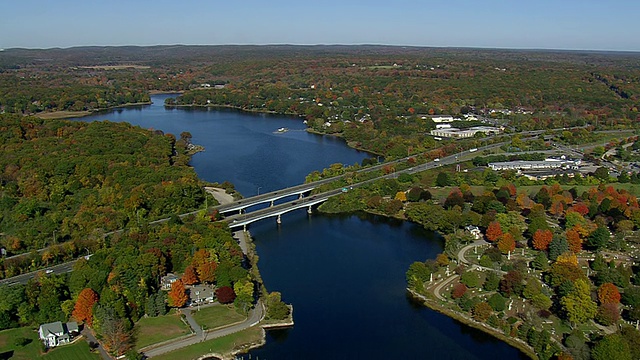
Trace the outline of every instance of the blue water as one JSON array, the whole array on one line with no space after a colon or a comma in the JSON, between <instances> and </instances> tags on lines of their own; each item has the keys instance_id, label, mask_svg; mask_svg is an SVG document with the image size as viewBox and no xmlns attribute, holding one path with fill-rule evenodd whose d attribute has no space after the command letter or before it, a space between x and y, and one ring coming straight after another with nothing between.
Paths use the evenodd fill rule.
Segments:
<instances>
[{"instance_id":1,"label":"blue water","mask_svg":"<svg viewBox=\"0 0 640 360\"><path fill-rule=\"evenodd\" d=\"M412 262L433 258L442 250L443 244L440 237L410 223L363 215L335 216L308 215L302 210L282 215L282 226L277 226L272 218L252 224L249 229L256 242L260 272L269 291L279 291L286 302L293 304L295 326L287 330L269 331L266 346L251 352L252 359L454 359L516 359L522 357L517 350L485 334L412 302L405 294L405 271ZM339 139L305 133L301 118L250 114L230 110L196 109L165 109L162 105L168 95L152 96L154 105L122 109L81 119L87 121L101 120L122 121L179 135L182 131L189 131L193 137L191 142L206 146L206 151L195 155L191 163L201 178L214 182L230 181L246 196L277 189L301 183L307 174L337 162L352 164L366 158L367 154L350 149ZM273 134L279 127L288 127L290 131L283 134Z\"/></svg>"}]
</instances>

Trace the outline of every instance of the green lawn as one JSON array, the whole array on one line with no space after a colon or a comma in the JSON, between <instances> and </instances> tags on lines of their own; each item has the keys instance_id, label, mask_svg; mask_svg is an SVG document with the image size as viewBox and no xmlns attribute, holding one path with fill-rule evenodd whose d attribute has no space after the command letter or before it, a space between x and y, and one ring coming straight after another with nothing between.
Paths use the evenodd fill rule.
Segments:
<instances>
[{"instance_id":1,"label":"green lawn","mask_svg":"<svg viewBox=\"0 0 640 360\"><path fill-rule=\"evenodd\" d=\"M40 342L37 331L28 327L20 327L22 328L10 329L0 331L0 359L10 358L11 360L33 359L41 356L40 348L41 350ZM20 337L31 339L30 343L24 346L15 346L15 339ZM9 353L14 355L12 357L8 357Z\"/></svg>"},{"instance_id":2,"label":"green lawn","mask_svg":"<svg viewBox=\"0 0 640 360\"><path fill-rule=\"evenodd\" d=\"M205 329L214 329L226 325L240 322L246 319L246 317L237 313L233 305L214 305L214 306L203 308L199 311L193 311L192 313L194 318L199 325L204 326Z\"/></svg>"},{"instance_id":3,"label":"green lawn","mask_svg":"<svg viewBox=\"0 0 640 360\"><path fill-rule=\"evenodd\" d=\"M38 337L37 331L28 327L20 327L22 328L11 329L0 331L0 359L25 360L40 358L58 360L92 360L99 359L99 355L90 352L89 347L84 339L80 339L75 344L65 345L49 350L44 356L41 352L41 343ZM27 338L32 341L24 346L15 346L15 338Z\"/></svg>"},{"instance_id":4,"label":"green lawn","mask_svg":"<svg viewBox=\"0 0 640 360\"><path fill-rule=\"evenodd\" d=\"M223 337L199 343L171 352L152 358L155 360L171 360L180 359L185 360L196 359L203 355L211 353L223 354L227 354L236 349L243 347L243 345L257 343L262 340L263 333L261 327L254 327Z\"/></svg>"},{"instance_id":5,"label":"green lawn","mask_svg":"<svg viewBox=\"0 0 640 360\"><path fill-rule=\"evenodd\" d=\"M135 348L140 349L150 345L158 343L185 335L190 334L190 331L187 325L182 322L178 314L173 313L163 316L143 318L135 324L137 340Z\"/></svg>"},{"instance_id":6,"label":"green lawn","mask_svg":"<svg viewBox=\"0 0 640 360\"><path fill-rule=\"evenodd\" d=\"M96 352L97 353L91 353L88 344L85 339L81 339L74 343L75 344L66 345L52 349L47 354L42 357L43 359L54 360L95 360L100 359L100 355Z\"/></svg>"}]
</instances>

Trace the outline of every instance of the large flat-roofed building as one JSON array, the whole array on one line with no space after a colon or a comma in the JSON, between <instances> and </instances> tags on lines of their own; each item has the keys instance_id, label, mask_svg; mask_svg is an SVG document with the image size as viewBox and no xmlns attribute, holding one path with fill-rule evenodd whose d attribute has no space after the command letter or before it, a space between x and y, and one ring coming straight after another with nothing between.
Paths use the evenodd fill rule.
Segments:
<instances>
[{"instance_id":1,"label":"large flat-roofed building","mask_svg":"<svg viewBox=\"0 0 640 360\"><path fill-rule=\"evenodd\" d=\"M499 134L502 130L496 127L482 126L477 127L472 127L467 129L451 128L446 128L431 130L430 134L434 136L440 137L455 138L469 138L473 137L477 133L481 132L487 135L494 134Z\"/></svg>"},{"instance_id":2,"label":"large flat-roofed building","mask_svg":"<svg viewBox=\"0 0 640 360\"><path fill-rule=\"evenodd\" d=\"M489 163L488 166L493 170L537 170L550 169L573 168L577 167L580 163L569 160L565 160L547 159L543 161L517 161L501 162Z\"/></svg>"}]
</instances>

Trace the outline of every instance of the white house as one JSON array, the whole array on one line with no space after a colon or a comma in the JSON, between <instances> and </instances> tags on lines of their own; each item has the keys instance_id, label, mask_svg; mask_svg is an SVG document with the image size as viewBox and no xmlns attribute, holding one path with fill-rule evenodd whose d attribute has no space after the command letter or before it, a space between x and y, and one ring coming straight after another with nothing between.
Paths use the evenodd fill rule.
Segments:
<instances>
[{"instance_id":1,"label":"white house","mask_svg":"<svg viewBox=\"0 0 640 360\"><path fill-rule=\"evenodd\" d=\"M161 280L162 289L165 290L170 290L173 283L179 279L179 277L172 273L168 273L168 274L162 277Z\"/></svg>"},{"instance_id":2,"label":"white house","mask_svg":"<svg viewBox=\"0 0 640 360\"><path fill-rule=\"evenodd\" d=\"M69 343L73 337L78 334L78 326L76 322L69 322L65 324L59 321L40 325L39 330L39 337L47 348L52 348L60 345Z\"/></svg>"},{"instance_id":3,"label":"white house","mask_svg":"<svg viewBox=\"0 0 640 360\"><path fill-rule=\"evenodd\" d=\"M449 115L444 116L432 116L431 119L434 123L453 122L454 120L453 116L447 116Z\"/></svg>"}]
</instances>

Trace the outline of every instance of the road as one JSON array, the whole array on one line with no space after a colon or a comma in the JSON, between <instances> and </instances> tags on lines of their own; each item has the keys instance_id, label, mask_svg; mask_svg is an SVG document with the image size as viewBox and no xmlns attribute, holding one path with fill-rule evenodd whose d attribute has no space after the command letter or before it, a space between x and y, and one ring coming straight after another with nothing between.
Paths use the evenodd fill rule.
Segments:
<instances>
[{"instance_id":1,"label":"road","mask_svg":"<svg viewBox=\"0 0 640 360\"><path fill-rule=\"evenodd\" d=\"M66 273L71 272L77 260L73 260L62 264L56 265L43 269L36 271L23 274L6 279L0 281L0 285L5 285L26 284L29 279L33 278L36 274L41 273L45 276L49 274L58 274L58 275Z\"/></svg>"},{"instance_id":2,"label":"road","mask_svg":"<svg viewBox=\"0 0 640 360\"><path fill-rule=\"evenodd\" d=\"M204 341L229 335L249 328L257 325L261 321L264 316L264 307L261 301L259 302L254 309L251 310L247 319L241 323L235 324L224 328L203 332L200 328L200 332L194 329L196 331L196 335L187 338L183 338L149 350L144 351L144 355L150 358L156 356ZM196 328L200 327L196 323Z\"/></svg>"}]
</instances>

